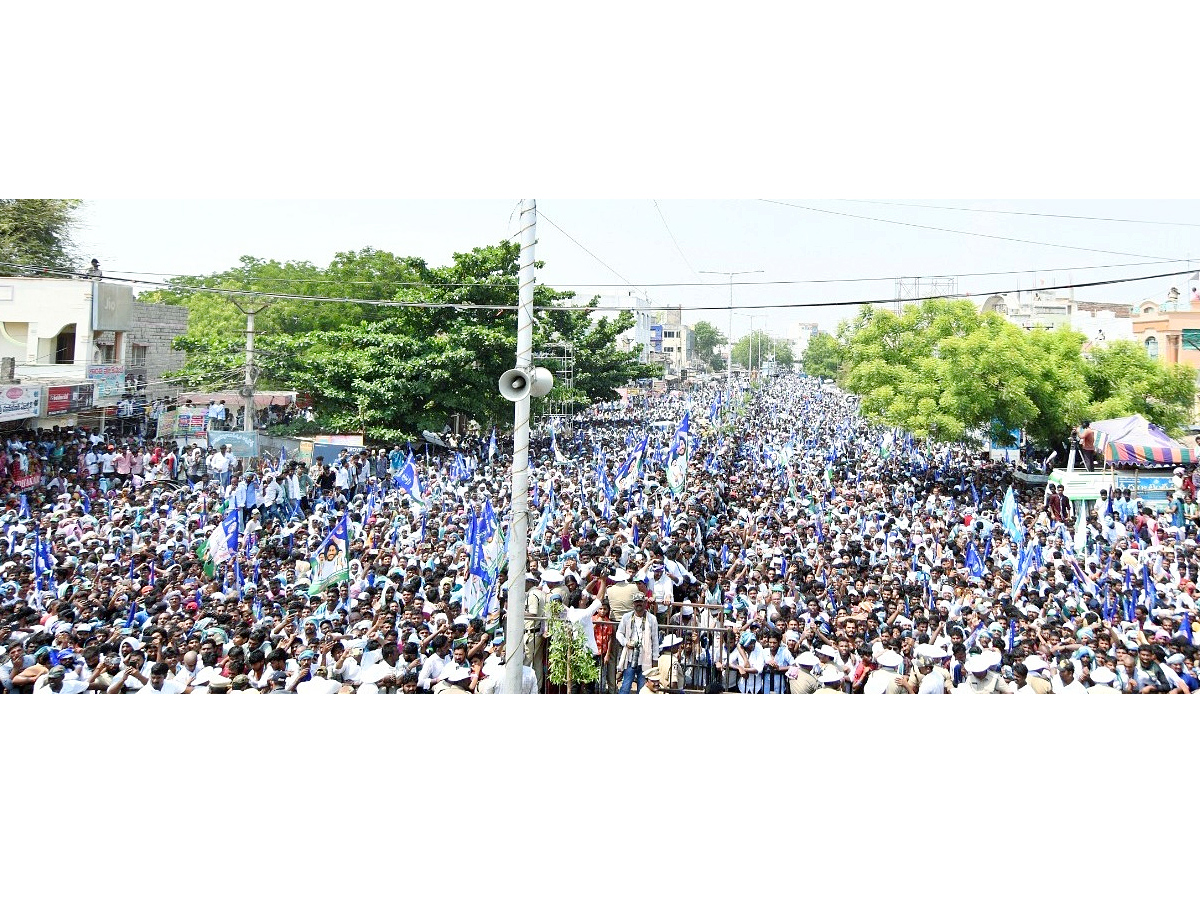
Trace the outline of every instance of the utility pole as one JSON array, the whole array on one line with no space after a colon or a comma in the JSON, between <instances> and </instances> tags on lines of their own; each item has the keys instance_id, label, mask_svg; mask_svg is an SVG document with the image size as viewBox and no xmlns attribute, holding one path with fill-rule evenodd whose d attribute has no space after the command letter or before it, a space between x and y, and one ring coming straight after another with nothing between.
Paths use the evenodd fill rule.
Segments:
<instances>
[{"instance_id":1,"label":"utility pole","mask_svg":"<svg viewBox=\"0 0 1200 900\"><path fill-rule=\"evenodd\" d=\"M250 433L255 432L254 421L254 387L257 380L257 374L254 363L254 356L255 316L269 307L270 304L264 304L256 308L244 308L235 301L234 304L247 318L245 337L244 386L240 392L244 401L244 415L243 432Z\"/></svg>"},{"instance_id":2,"label":"utility pole","mask_svg":"<svg viewBox=\"0 0 1200 900\"><path fill-rule=\"evenodd\" d=\"M729 306L729 325L728 338L729 356L727 364L727 370L726 387L727 395L731 396L732 388L732 363L734 300L733 289L733 276L747 274L764 274L763 270L721 271L709 271L703 270L698 274L709 274L727 276L729 280L730 295Z\"/></svg>"},{"instance_id":3,"label":"utility pole","mask_svg":"<svg viewBox=\"0 0 1200 900\"><path fill-rule=\"evenodd\" d=\"M505 632L504 693L513 695L521 693L523 673L526 594L525 581L527 566L530 420L530 397L526 395L514 403L514 452L512 468L511 520L508 547L508 565L509 583ZM532 350L534 319L536 220L536 200L523 200L521 205L519 238L520 242L518 316L516 368L528 371L532 369Z\"/></svg>"}]
</instances>

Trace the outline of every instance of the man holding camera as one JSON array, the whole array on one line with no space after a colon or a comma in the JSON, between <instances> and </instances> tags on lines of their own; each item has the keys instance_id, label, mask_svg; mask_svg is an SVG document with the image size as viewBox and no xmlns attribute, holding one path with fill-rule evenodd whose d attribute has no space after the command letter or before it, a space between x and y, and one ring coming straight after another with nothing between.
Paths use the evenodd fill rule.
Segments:
<instances>
[{"instance_id":1,"label":"man holding camera","mask_svg":"<svg viewBox=\"0 0 1200 900\"><path fill-rule=\"evenodd\" d=\"M655 667L655 655L659 646L658 623L656 618L648 613L645 595L638 595L634 600L633 609L623 615L616 633L617 643L622 647L618 661L618 668L622 678L619 693L628 694L636 677L639 693L645 685L647 672Z\"/></svg>"}]
</instances>

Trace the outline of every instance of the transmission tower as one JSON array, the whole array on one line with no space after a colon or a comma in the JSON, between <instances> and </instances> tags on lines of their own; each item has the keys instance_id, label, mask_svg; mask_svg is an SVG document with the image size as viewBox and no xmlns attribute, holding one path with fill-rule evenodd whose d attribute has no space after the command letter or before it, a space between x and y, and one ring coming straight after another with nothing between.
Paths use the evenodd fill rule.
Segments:
<instances>
[{"instance_id":1,"label":"transmission tower","mask_svg":"<svg viewBox=\"0 0 1200 900\"><path fill-rule=\"evenodd\" d=\"M950 276L937 276L933 277L913 277L897 279L895 283L895 311L898 315L902 314L904 304L923 298L940 297L953 297L958 293L957 278Z\"/></svg>"}]
</instances>

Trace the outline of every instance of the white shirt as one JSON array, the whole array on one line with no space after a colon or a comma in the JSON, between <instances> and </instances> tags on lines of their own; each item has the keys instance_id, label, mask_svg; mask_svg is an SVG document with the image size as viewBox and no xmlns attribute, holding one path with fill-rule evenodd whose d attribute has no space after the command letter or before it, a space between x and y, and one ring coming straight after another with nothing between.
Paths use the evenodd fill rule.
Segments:
<instances>
[{"instance_id":1,"label":"white shirt","mask_svg":"<svg viewBox=\"0 0 1200 900\"><path fill-rule=\"evenodd\" d=\"M177 681L165 680L160 690L155 690L150 683L146 684L141 691L137 691L138 695L155 694L155 695L164 694L183 694L187 686Z\"/></svg>"},{"instance_id":2,"label":"white shirt","mask_svg":"<svg viewBox=\"0 0 1200 900\"><path fill-rule=\"evenodd\" d=\"M928 675L923 677L918 690L918 694L945 694L945 679L936 669Z\"/></svg>"},{"instance_id":3,"label":"white shirt","mask_svg":"<svg viewBox=\"0 0 1200 900\"><path fill-rule=\"evenodd\" d=\"M432 686L440 677L444 669L453 663L451 654L447 653L446 657L441 657L434 653L427 658L421 668L418 680L418 687L422 690L430 690Z\"/></svg>"},{"instance_id":4,"label":"white shirt","mask_svg":"<svg viewBox=\"0 0 1200 900\"><path fill-rule=\"evenodd\" d=\"M495 669L495 673L479 683L476 693L481 694L504 694L504 665L502 664ZM538 694L536 676L532 668L528 666L522 666L522 673L521 694Z\"/></svg>"},{"instance_id":5,"label":"white shirt","mask_svg":"<svg viewBox=\"0 0 1200 900\"><path fill-rule=\"evenodd\" d=\"M298 684L295 690L297 695L322 695L337 694L340 689L340 684L336 681L317 676L313 676L310 680Z\"/></svg>"},{"instance_id":6,"label":"white shirt","mask_svg":"<svg viewBox=\"0 0 1200 900\"><path fill-rule=\"evenodd\" d=\"M593 616L595 612L599 610L602 602L600 598L596 598L587 608L569 608L564 610L566 617L584 637L589 651L594 655L598 655L599 651L595 640Z\"/></svg>"},{"instance_id":7,"label":"white shirt","mask_svg":"<svg viewBox=\"0 0 1200 900\"><path fill-rule=\"evenodd\" d=\"M1064 685L1061 679L1056 674L1052 680L1052 687L1054 695L1071 694L1086 694L1087 690L1077 678L1073 679L1070 684Z\"/></svg>"},{"instance_id":8,"label":"white shirt","mask_svg":"<svg viewBox=\"0 0 1200 900\"><path fill-rule=\"evenodd\" d=\"M45 675L38 679L33 692L35 694L52 694L56 693L65 694L81 694L86 692L88 688L88 683L69 678L65 679L61 687L60 691L56 692L52 690Z\"/></svg>"}]
</instances>

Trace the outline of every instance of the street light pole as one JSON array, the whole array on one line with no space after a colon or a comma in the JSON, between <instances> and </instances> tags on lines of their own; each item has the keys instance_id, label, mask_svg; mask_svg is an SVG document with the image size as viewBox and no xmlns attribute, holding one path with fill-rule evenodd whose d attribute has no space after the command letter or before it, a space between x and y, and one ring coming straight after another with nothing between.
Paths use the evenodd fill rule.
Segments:
<instances>
[{"instance_id":1,"label":"street light pole","mask_svg":"<svg viewBox=\"0 0 1200 900\"><path fill-rule=\"evenodd\" d=\"M767 319L766 314L753 314L739 313L737 315L750 319L750 325L748 351L748 371L754 372L754 354L756 339L754 329L754 322L758 319ZM759 340L759 361L761 367L761 343Z\"/></svg>"},{"instance_id":2,"label":"street light pole","mask_svg":"<svg viewBox=\"0 0 1200 900\"><path fill-rule=\"evenodd\" d=\"M528 394L515 402L510 537L508 548L508 565L509 583L505 632L504 693L521 694L524 657L524 642L526 598L525 579L527 567L530 419L530 400ZM536 221L536 200L522 200L519 237L520 241L518 317L516 368L527 371L531 370L534 315Z\"/></svg>"},{"instance_id":3,"label":"street light pole","mask_svg":"<svg viewBox=\"0 0 1200 900\"><path fill-rule=\"evenodd\" d=\"M731 396L732 388L732 361L734 301L733 290L733 276L747 274L764 274L763 270L721 271L715 271L701 270L699 274L709 274L727 276L729 280L730 295L729 306L729 329L728 338L729 356L727 364L727 373L726 386L727 394Z\"/></svg>"}]
</instances>

